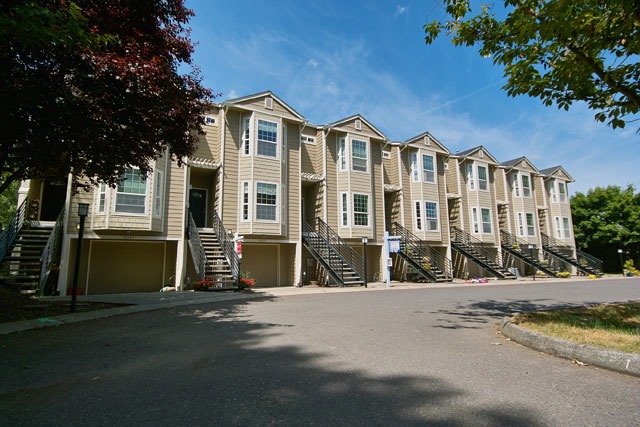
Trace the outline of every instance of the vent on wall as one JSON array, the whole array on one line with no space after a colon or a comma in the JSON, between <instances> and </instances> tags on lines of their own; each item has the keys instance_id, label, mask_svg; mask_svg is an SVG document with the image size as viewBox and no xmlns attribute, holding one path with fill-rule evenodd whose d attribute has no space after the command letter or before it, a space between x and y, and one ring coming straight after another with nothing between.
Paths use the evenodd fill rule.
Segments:
<instances>
[{"instance_id":1,"label":"vent on wall","mask_svg":"<svg viewBox=\"0 0 640 427\"><path fill-rule=\"evenodd\" d=\"M357 119L356 121L355 119L355 129L358 130L362 130L362 124L361 120Z\"/></svg>"},{"instance_id":2,"label":"vent on wall","mask_svg":"<svg viewBox=\"0 0 640 427\"><path fill-rule=\"evenodd\" d=\"M430 144L430 140L428 136L425 136L424 141L425 145L429 146Z\"/></svg>"},{"instance_id":3,"label":"vent on wall","mask_svg":"<svg viewBox=\"0 0 640 427\"><path fill-rule=\"evenodd\" d=\"M482 150L478 152L480 153L478 154L480 158L483 158L484 157L484 153Z\"/></svg>"},{"instance_id":4,"label":"vent on wall","mask_svg":"<svg viewBox=\"0 0 640 427\"><path fill-rule=\"evenodd\" d=\"M204 119L206 125L214 126L217 125L217 118L212 116L205 116Z\"/></svg>"},{"instance_id":5,"label":"vent on wall","mask_svg":"<svg viewBox=\"0 0 640 427\"><path fill-rule=\"evenodd\" d=\"M273 109L273 99L270 97L266 97L265 100L265 108L270 110Z\"/></svg>"}]
</instances>

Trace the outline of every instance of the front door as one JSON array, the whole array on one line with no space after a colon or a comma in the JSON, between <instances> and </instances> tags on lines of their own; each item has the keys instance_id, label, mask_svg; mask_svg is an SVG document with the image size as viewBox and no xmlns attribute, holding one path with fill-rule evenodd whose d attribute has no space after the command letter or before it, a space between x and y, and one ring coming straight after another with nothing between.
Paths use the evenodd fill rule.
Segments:
<instances>
[{"instance_id":1,"label":"front door","mask_svg":"<svg viewBox=\"0 0 640 427\"><path fill-rule=\"evenodd\" d=\"M46 182L43 187L42 197L40 211L40 221L56 221L64 205L66 197L66 185L63 183L52 183Z\"/></svg>"},{"instance_id":2,"label":"front door","mask_svg":"<svg viewBox=\"0 0 640 427\"><path fill-rule=\"evenodd\" d=\"M195 223L198 228L206 228L206 217L207 195L207 189L199 189L191 188L189 194L189 205L190 211Z\"/></svg>"}]
</instances>

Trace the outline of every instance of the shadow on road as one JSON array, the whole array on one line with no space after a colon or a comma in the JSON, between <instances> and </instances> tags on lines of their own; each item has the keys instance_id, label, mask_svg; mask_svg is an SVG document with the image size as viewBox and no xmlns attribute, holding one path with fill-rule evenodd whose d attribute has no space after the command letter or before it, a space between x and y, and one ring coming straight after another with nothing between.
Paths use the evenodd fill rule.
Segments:
<instances>
[{"instance_id":1,"label":"shadow on road","mask_svg":"<svg viewBox=\"0 0 640 427\"><path fill-rule=\"evenodd\" d=\"M448 425L535 426L537 416L530 409L513 405L474 405L463 391L436 377L413 375L379 376L369 371L349 369L336 363L329 354L310 352L292 344L274 346L266 341L274 337L287 341L287 332L298 325L258 322L247 309L247 304L270 303L268 299L178 308L125 316L47 330L37 330L0 337L0 347L4 355L0 362L0 369L5 377L0 388L0 410L7 425L72 425L81 418L83 425L138 425ZM498 303L484 302L468 308L469 318L479 309L485 319L506 313Z\"/></svg>"}]
</instances>

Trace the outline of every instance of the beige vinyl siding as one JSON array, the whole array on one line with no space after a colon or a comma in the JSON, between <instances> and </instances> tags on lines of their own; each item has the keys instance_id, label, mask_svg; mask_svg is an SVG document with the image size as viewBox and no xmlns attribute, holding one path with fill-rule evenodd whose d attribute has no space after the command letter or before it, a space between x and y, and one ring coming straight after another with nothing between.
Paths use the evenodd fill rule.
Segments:
<instances>
[{"instance_id":1,"label":"beige vinyl siding","mask_svg":"<svg viewBox=\"0 0 640 427\"><path fill-rule=\"evenodd\" d=\"M150 203L151 227L152 231L163 232L164 219L167 214L167 205L166 201L167 197L167 191L166 187L167 179L166 174L167 170L167 159L163 157L156 160L154 170L152 173L153 177L153 185L150 189ZM160 192L161 190L162 194L160 195L161 199L160 216L156 217L154 214L155 198L157 197L156 190L157 185L156 184L157 172L160 172L162 181Z\"/></svg>"},{"instance_id":2,"label":"beige vinyl siding","mask_svg":"<svg viewBox=\"0 0 640 427\"><path fill-rule=\"evenodd\" d=\"M90 207L89 216L85 220L85 230L90 229L92 216L94 215L96 207L94 200L93 192L87 192L81 191L74 195L70 204L70 211L67 215L68 230L73 234L77 233L77 228L79 224L78 207L78 203L87 203ZM148 224L148 217L147 222Z\"/></svg>"},{"instance_id":3,"label":"beige vinyl siding","mask_svg":"<svg viewBox=\"0 0 640 427\"><path fill-rule=\"evenodd\" d=\"M391 156L391 159L382 159L383 164L384 168L384 183L390 185L395 186L399 186L400 184L398 166L398 162L399 148L395 146L388 146L385 150L390 152Z\"/></svg>"},{"instance_id":4,"label":"beige vinyl siding","mask_svg":"<svg viewBox=\"0 0 640 427\"><path fill-rule=\"evenodd\" d=\"M241 148L240 129L240 124L241 114L236 111L228 111L226 115L225 126L225 139L223 173L222 179L224 179L223 194L222 220L226 229L239 229L238 214L239 192L241 183L238 181L239 153Z\"/></svg>"},{"instance_id":5,"label":"beige vinyl siding","mask_svg":"<svg viewBox=\"0 0 640 427\"><path fill-rule=\"evenodd\" d=\"M496 198L499 200L504 201L509 200L508 194L507 194L505 186L505 170L501 168L496 168L494 176L495 176L495 180Z\"/></svg>"},{"instance_id":6,"label":"beige vinyl siding","mask_svg":"<svg viewBox=\"0 0 640 427\"><path fill-rule=\"evenodd\" d=\"M370 217L373 222L373 232L372 236L378 243L383 241L385 226L385 215L384 192L383 169L382 165L381 142L378 140L371 140L370 143L370 162L372 170L371 181L371 186Z\"/></svg>"},{"instance_id":7,"label":"beige vinyl siding","mask_svg":"<svg viewBox=\"0 0 640 427\"><path fill-rule=\"evenodd\" d=\"M309 145L300 143L300 138L299 127L293 123L289 123L287 126L287 170L283 171L286 175L286 180L287 184L286 189L286 198L280 199L279 207L281 212L283 203L287 215L286 222L286 228L283 233L291 239L299 239L301 226L300 221L300 201L301 197L300 178L299 174L301 158L301 145Z\"/></svg>"},{"instance_id":8,"label":"beige vinyl siding","mask_svg":"<svg viewBox=\"0 0 640 427\"><path fill-rule=\"evenodd\" d=\"M290 112L287 108L282 105L274 98L272 104L274 109L269 109L265 108L265 97L261 97L234 104L235 105L243 107L249 110L254 111L268 115L276 116L295 121L300 123L300 119Z\"/></svg>"},{"instance_id":9,"label":"beige vinyl siding","mask_svg":"<svg viewBox=\"0 0 640 427\"><path fill-rule=\"evenodd\" d=\"M445 187L445 173L444 166L445 160L443 155L437 155L436 160L438 173L437 176L437 185L439 208L439 218L440 230L439 241L448 245L449 239L448 208Z\"/></svg>"},{"instance_id":10,"label":"beige vinyl siding","mask_svg":"<svg viewBox=\"0 0 640 427\"><path fill-rule=\"evenodd\" d=\"M545 190L546 192L545 184L546 184L542 176L536 176L535 179L534 192L535 202L537 207L542 208L547 207L547 200L545 197Z\"/></svg>"},{"instance_id":11,"label":"beige vinyl siding","mask_svg":"<svg viewBox=\"0 0 640 427\"><path fill-rule=\"evenodd\" d=\"M452 194L458 194L458 164L457 159L453 158L448 158L448 165L446 173L446 192Z\"/></svg>"},{"instance_id":12,"label":"beige vinyl siding","mask_svg":"<svg viewBox=\"0 0 640 427\"><path fill-rule=\"evenodd\" d=\"M167 236L173 238L182 238L184 227L183 222L183 218L185 210L185 193L186 189L185 180L185 166L179 168L176 162L172 162L170 166L169 172L166 178L165 186L166 224L166 228Z\"/></svg>"},{"instance_id":13,"label":"beige vinyl siding","mask_svg":"<svg viewBox=\"0 0 640 427\"><path fill-rule=\"evenodd\" d=\"M325 185L324 191L326 192L326 207L327 217L328 218L323 218L331 228L338 229L338 210L338 199L340 191L338 188L338 174L343 172L338 172L337 145L337 141L338 135L334 132L330 132L327 136L326 144L327 166ZM319 216L324 217L324 213Z\"/></svg>"}]
</instances>

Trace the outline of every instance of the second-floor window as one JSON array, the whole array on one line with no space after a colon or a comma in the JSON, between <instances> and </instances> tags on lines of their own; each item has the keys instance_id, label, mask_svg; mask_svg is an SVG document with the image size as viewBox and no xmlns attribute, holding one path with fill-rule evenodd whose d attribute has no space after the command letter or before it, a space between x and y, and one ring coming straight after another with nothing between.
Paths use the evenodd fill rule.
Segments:
<instances>
[{"instance_id":1,"label":"second-floor window","mask_svg":"<svg viewBox=\"0 0 640 427\"><path fill-rule=\"evenodd\" d=\"M242 220L244 221L248 221L249 219L249 185L249 181L245 181L241 184L243 185L242 190Z\"/></svg>"},{"instance_id":2,"label":"second-floor window","mask_svg":"<svg viewBox=\"0 0 640 427\"><path fill-rule=\"evenodd\" d=\"M535 236L535 228L534 215L531 213L526 213L527 231L528 236Z\"/></svg>"},{"instance_id":3,"label":"second-floor window","mask_svg":"<svg viewBox=\"0 0 640 427\"><path fill-rule=\"evenodd\" d=\"M245 117L243 120L242 138L243 152L244 155L249 155L251 154L250 149L250 121L251 123L250 117Z\"/></svg>"},{"instance_id":4,"label":"second-floor window","mask_svg":"<svg viewBox=\"0 0 640 427\"><path fill-rule=\"evenodd\" d=\"M568 217L564 217L562 218L563 222L563 226L564 236L566 238L570 238L571 236L571 227L570 222Z\"/></svg>"},{"instance_id":5,"label":"second-floor window","mask_svg":"<svg viewBox=\"0 0 640 427\"><path fill-rule=\"evenodd\" d=\"M129 213L144 214L146 211L146 204L147 182L146 178L140 173L139 169L131 168L127 168L124 173L120 182L117 187L115 211L121 213Z\"/></svg>"},{"instance_id":6,"label":"second-floor window","mask_svg":"<svg viewBox=\"0 0 640 427\"><path fill-rule=\"evenodd\" d=\"M477 169L478 173L478 189L483 191L487 191L488 189L488 182L487 167L485 166L478 165Z\"/></svg>"},{"instance_id":7,"label":"second-floor window","mask_svg":"<svg viewBox=\"0 0 640 427\"><path fill-rule=\"evenodd\" d=\"M512 189L514 197L520 197L520 191L518 175L515 171L511 176L512 180Z\"/></svg>"},{"instance_id":8,"label":"second-floor window","mask_svg":"<svg viewBox=\"0 0 640 427\"><path fill-rule=\"evenodd\" d=\"M353 224L356 226L369 226L369 196L366 194L361 194L353 193Z\"/></svg>"},{"instance_id":9,"label":"second-floor window","mask_svg":"<svg viewBox=\"0 0 640 427\"><path fill-rule=\"evenodd\" d=\"M560 203L565 203L567 202L566 185L563 183L562 182L558 182L558 187L559 199Z\"/></svg>"},{"instance_id":10,"label":"second-floor window","mask_svg":"<svg viewBox=\"0 0 640 427\"><path fill-rule=\"evenodd\" d=\"M263 156L276 158L278 151L278 127L277 123L260 119L258 121L257 144L257 154Z\"/></svg>"},{"instance_id":11,"label":"second-floor window","mask_svg":"<svg viewBox=\"0 0 640 427\"><path fill-rule=\"evenodd\" d=\"M277 221L277 184L258 182L256 184L256 220L273 221Z\"/></svg>"},{"instance_id":12,"label":"second-floor window","mask_svg":"<svg viewBox=\"0 0 640 427\"><path fill-rule=\"evenodd\" d=\"M422 221L421 206L421 202L416 200L415 205L415 221L416 230L418 231L422 231Z\"/></svg>"},{"instance_id":13,"label":"second-floor window","mask_svg":"<svg viewBox=\"0 0 640 427\"><path fill-rule=\"evenodd\" d=\"M341 195L341 226L344 227L348 227L349 223L348 201L348 195L346 192L342 192Z\"/></svg>"},{"instance_id":14,"label":"second-floor window","mask_svg":"<svg viewBox=\"0 0 640 427\"><path fill-rule=\"evenodd\" d=\"M521 176L522 184L522 191L523 197L531 197L531 189L530 176L526 174L522 174Z\"/></svg>"},{"instance_id":15,"label":"second-floor window","mask_svg":"<svg viewBox=\"0 0 640 427\"><path fill-rule=\"evenodd\" d=\"M351 141L352 155L352 169L355 171L361 171L365 172L368 170L367 151L367 143L364 141L354 139Z\"/></svg>"},{"instance_id":16,"label":"second-floor window","mask_svg":"<svg viewBox=\"0 0 640 427\"><path fill-rule=\"evenodd\" d=\"M418 159L418 155L416 152L412 152L414 153L411 153L411 170L412 182L418 182L419 180Z\"/></svg>"},{"instance_id":17,"label":"second-floor window","mask_svg":"<svg viewBox=\"0 0 640 427\"><path fill-rule=\"evenodd\" d=\"M154 194L154 204L153 213L154 217L160 217L162 212L163 205L163 201L164 185L163 175L161 171L156 171L155 177Z\"/></svg>"},{"instance_id":18,"label":"second-floor window","mask_svg":"<svg viewBox=\"0 0 640 427\"><path fill-rule=\"evenodd\" d=\"M341 137L338 141L338 162L339 170L342 171L346 171L347 167L347 157L346 150L347 152L346 139Z\"/></svg>"},{"instance_id":19,"label":"second-floor window","mask_svg":"<svg viewBox=\"0 0 640 427\"><path fill-rule=\"evenodd\" d=\"M475 184L474 169L473 164L468 164L467 167L467 179L470 191L471 190L475 190Z\"/></svg>"},{"instance_id":20,"label":"second-floor window","mask_svg":"<svg viewBox=\"0 0 640 427\"><path fill-rule=\"evenodd\" d=\"M425 201L425 209L426 227L427 231L438 231L438 208L436 202Z\"/></svg>"},{"instance_id":21,"label":"second-floor window","mask_svg":"<svg viewBox=\"0 0 640 427\"><path fill-rule=\"evenodd\" d=\"M105 212L106 204L106 198L107 190L106 192L107 186L104 184L100 184L100 189L98 201L98 206L97 213L101 214Z\"/></svg>"},{"instance_id":22,"label":"second-floor window","mask_svg":"<svg viewBox=\"0 0 640 427\"><path fill-rule=\"evenodd\" d=\"M486 208L481 208L482 228L483 233L488 234L492 233L491 218L491 216L490 209Z\"/></svg>"}]
</instances>

